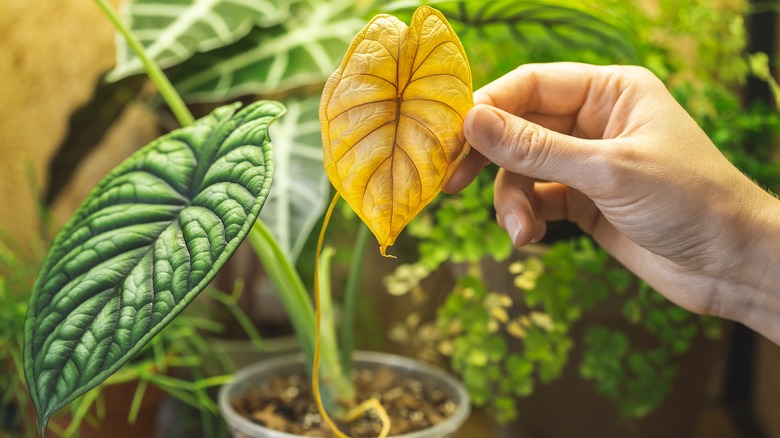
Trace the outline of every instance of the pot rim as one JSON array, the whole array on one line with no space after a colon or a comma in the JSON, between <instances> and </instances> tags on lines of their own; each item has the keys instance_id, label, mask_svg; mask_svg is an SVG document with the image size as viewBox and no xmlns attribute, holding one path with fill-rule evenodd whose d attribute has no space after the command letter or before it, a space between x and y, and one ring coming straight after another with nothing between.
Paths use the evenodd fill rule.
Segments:
<instances>
[{"instance_id":1,"label":"pot rim","mask_svg":"<svg viewBox=\"0 0 780 438\"><path fill-rule=\"evenodd\" d=\"M454 413L443 421L429 428L401 435L394 435L388 438L421 438L433 436L443 436L455 432L466 420L470 414L470 398L464 386L455 378L443 369L415 359L381 352L355 351L352 356L355 362L386 365L398 369L412 370L419 373L430 375L452 389L458 406ZM254 432L262 432L273 438L300 438L300 436L287 433L268 428L253 422L237 413L232 407L229 401L230 394L234 388L253 375L304 362L304 357L302 353L298 353L266 359L237 371L232 381L220 387L218 398L219 407L229 426L247 434Z\"/></svg>"}]
</instances>

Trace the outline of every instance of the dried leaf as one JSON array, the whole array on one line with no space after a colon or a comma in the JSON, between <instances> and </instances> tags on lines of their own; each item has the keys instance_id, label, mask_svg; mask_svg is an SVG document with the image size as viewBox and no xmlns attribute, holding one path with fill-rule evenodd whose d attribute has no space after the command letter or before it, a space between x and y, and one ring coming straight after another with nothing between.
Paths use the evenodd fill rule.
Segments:
<instances>
[{"instance_id":1,"label":"dried leaf","mask_svg":"<svg viewBox=\"0 0 780 438\"><path fill-rule=\"evenodd\" d=\"M324 164L327 175L338 192L375 234L383 256L401 231L439 192L469 149L462 132L463 119L473 104L471 73L465 52L457 36L441 13L431 7L423 6L415 11L410 28L393 16L378 15L354 38L339 68L329 79L324 90L320 106L320 122L322 127Z\"/></svg>"}]
</instances>

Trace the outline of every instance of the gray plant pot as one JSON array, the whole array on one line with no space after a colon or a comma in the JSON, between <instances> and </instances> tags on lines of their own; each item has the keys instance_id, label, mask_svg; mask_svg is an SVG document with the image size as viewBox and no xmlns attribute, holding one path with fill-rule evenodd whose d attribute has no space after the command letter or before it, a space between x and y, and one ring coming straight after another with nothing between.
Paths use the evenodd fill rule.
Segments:
<instances>
[{"instance_id":1,"label":"gray plant pot","mask_svg":"<svg viewBox=\"0 0 780 438\"><path fill-rule=\"evenodd\" d=\"M460 382L439 368L413 359L389 354L373 352L354 352L354 366L363 369L374 369L388 366L402 371L429 385L444 391L458 406L452 416L431 428L407 434L393 436L392 438L439 438L454 437L455 433L470 415L470 401L467 391ZM273 430L255 423L237 413L229 403L230 399L245 392L248 387L276 376L287 376L297 374L305 375L306 371L302 355L296 354L265 360L238 371L233 382L221 387L218 398L220 410L228 425L234 438L295 438L299 436Z\"/></svg>"}]
</instances>

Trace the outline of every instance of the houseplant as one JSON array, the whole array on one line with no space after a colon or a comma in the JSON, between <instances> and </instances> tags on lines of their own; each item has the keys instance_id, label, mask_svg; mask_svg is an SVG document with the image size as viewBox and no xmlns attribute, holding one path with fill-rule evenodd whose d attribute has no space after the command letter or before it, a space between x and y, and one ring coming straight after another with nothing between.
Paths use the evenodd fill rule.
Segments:
<instances>
[{"instance_id":1,"label":"houseplant","mask_svg":"<svg viewBox=\"0 0 780 438\"><path fill-rule=\"evenodd\" d=\"M191 90L195 90L193 92L193 96L202 96L202 94L198 94L204 92L203 90L209 88L208 83L212 84L221 77L218 76L200 75L197 80L193 79L185 83L193 84ZM663 59L658 52L654 52L651 54L656 55L655 59L649 57L646 61L650 63L654 61L656 62L656 66L655 70L663 72L663 68L669 68L665 65L658 65L658 60ZM201 57L200 65L208 64L208 61L205 59L211 60L210 56L214 55L203 54L203 57ZM514 64L505 66L504 71L514 66L517 61L515 60L511 60L507 58L507 59L502 60L507 63L512 63ZM592 53L591 52L588 56L592 58L588 59L584 60L593 60L598 61L602 59ZM305 82L303 78L308 77L304 74L299 74L295 75L291 75L291 76L299 79ZM254 37L252 37L256 39L249 39L249 42L257 46L257 40L255 35ZM187 75L186 69L182 68L183 75L186 79ZM457 16L456 8L450 11ZM278 71L275 77L278 79L279 77ZM194 75L191 69L189 75ZM271 81L265 81L262 83L271 83ZM346 8L341 12L348 11L348 8ZM491 234L489 232L488 235L496 235L496 233ZM199 88L198 85L199 84L203 85L203 86ZM226 98L229 94L223 94ZM237 59L240 57L238 56L232 59ZM232 50L236 50L235 46ZM182 83L184 83L184 79L182 79ZM205 82L197 82L199 81L207 81ZM503 38L507 38L504 35ZM326 34L328 32L323 32ZM280 76L285 76L284 74ZM478 34L476 35L483 36ZM224 80L227 81L227 79Z\"/></svg>"},{"instance_id":2,"label":"houseplant","mask_svg":"<svg viewBox=\"0 0 780 438\"><path fill-rule=\"evenodd\" d=\"M458 46L461 54L464 51L444 19L440 14L429 8L420 8L415 14L412 21L412 25L408 30L408 43L401 44L401 40L406 40L407 27L391 17L385 16L376 16L353 41L341 66L331 77L327 83L324 91L320 108L320 121L323 131L325 158L325 166L329 176L341 195L352 205L356 198L359 202L362 197L358 192L370 190L359 186L354 188L348 187L348 181L352 181L351 177L344 175L342 171L335 172L337 165L331 157L344 152L337 152L335 144L332 152L330 142L338 144L340 148L347 146L348 154L354 153L355 157L351 159L361 163L362 158L357 156L360 150L367 151L362 154L370 157L366 161L373 160L376 151L397 147L403 140L397 141L395 136L389 137L384 141L389 141L390 145L382 145L377 142L376 147L367 146L358 148L357 144L363 141L374 143L371 131L365 133L366 125L362 124L356 128L344 126L342 121L339 126L335 121L354 108L359 111L351 114L347 120L352 124L353 116L363 110L363 105L368 105L389 103L389 99L384 99L382 95L376 96L371 93L363 93L356 102L354 94L349 87L340 88L342 84L355 81L354 77L363 78L369 82L377 78L383 78L385 90L377 89L378 94L391 91L387 85L392 81L384 77L386 73L396 72L395 80L398 82L395 86L394 90L401 90L401 79L397 71L405 69L402 65L406 65L411 69L414 53L410 53L409 49L428 47L427 55L420 56L420 60L407 79L409 87L404 84L403 90L411 91L414 87L414 72L421 71L420 66L432 66L424 68L427 76L422 76L419 80L433 76L445 76L460 79L455 85L465 86L468 82L470 87L470 76L467 63L462 69L457 63L449 62L438 62L439 55L429 56L440 47L445 47L444 44L451 43ZM274 251L275 246L260 222L255 226L261 239L266 239L265 244L256 244L255 247L267 266L281 263L280 269L272 269L271 272L279 272L275 276L275 281L286 297L288 290L296 291L300 289L299 282L291 275L294 271L285 265L284 256L280 257L279 251ZM385 224L370 221L377 218L370 214L362 215L363 209L357 209L358 213L368 224L381 243L381 251L384 256L386 249L393 241L403 225L398 220L393 229L394 212L390 220L390 231L384 232ZM351 385L345 384L336 364L332 368L336 372L327 372L323 378L324 382L329 377L333 390L332 395L348 405L353 397L354 390ZM319 400L318 385L318 367L320 356L319 342L320 336L318 331L313 359L310 354L306 357L312 361L314 378L312 390L324 420L333 428L337 430L326 414ZM309 308L304 300L297 298L299 305L287 305L288 311L293 317L293 322L296 326L299 335L306 340L306 314L305 310ZM381 57L367 64L363 63L351 64L352 56L364 62L371 53L371 49L365 49L373 43L379 44L387 50L388 47L396 47L396 43L392 39L393 32L399 32L396 36L398 49L395 55ZM389 126L394 118L396 125L396 132L400 139L412 134L403 129L397 115L390 117L389 121L380 120L379 128L371 128L371 130ZM471 104L470 88L462 95L448 100L447 108L454 110L452 104L459 108L458 103L453 103L462 97L466 110ZM315 293L317 304L317 319L314 330L319 330L320 324L320 306L325 314L328 307L329 299L323 299L323 305L319 306L320 294ZM355 407L355 412L362 412L365 407L373 406L382 416L382 407L372 399ZM323 292L321 295L326 298L330 295L326 292L329 288L328 281L318 282L315 270L315 291L318 287ZM397 111L411 111L411 103L405 101L400 103L404 93L399 91ZM333 336L326 329L330 326L326 324L322 331L322 342L325 347L332 343ZM363 169L355 174L355 180L361 180L364 170L369 177L369 182L373 176L380 175L381 172ZM437 185L443 184L443 180L451 171L440 173L441 179L433 182L433 187L423 187L423 190L434 189L438 191ZM343 135L334 137L330 135L329 129L331 121ZM416 115L417 119L407 114L408 117L425 127L424 119L429 116ZM443 137L438 138L441 150L445 150L444 141L449 142L450 138L437 133ZM432 95L427 98L416 99L427 103L436 103L436 96ZM327 223L338 197L335 197L325 218L325 223ZM389 430L389 425L385 419L380 436L386 436ZM381 203L382 194L372 193L374 197L374 205ZM368 113L366 117L371 120L368 127L375 125L377 118ZM311 352L311 342L303 342L304 351ZM319 257L323 234L320 234L320 239L317 246L316 253ZM430 20L437 22L442 26L425 27ZM355 69L360 70L368 65L369 71L356 74ZM323 356L335 349L331 348L322 348ZM427 198L418 203L418 210L431 198ZM351 130L354 140L344 133L344 129ZM462 74L469 73L467 80L459 77L455 74ZM444 118L444 114L440 116L435 111L430 117ZM437 66L442 70L442 75L435 75ZM354 141L355 148L350 151L349 141ZM318 266L323 274L327 272L327 268ZM300 292L289 296L299 297L305 294ZM409 109L401 110L405 103L409 103ZM428 128L432 134L438 128L434 124L434 128ZM425 148L418 148L417 153L425 153ZM426 196L432 197L436 192L430 191ZM352 410L345 415L346 418L352 417ZM410 209L406 212L411 215L417 214ZM389 59L393 60L388 62L385 69L383 62ZM388 39L385 43L380 42L386 35ZM335 363L323 357L325 363ZM460 140L459 148L463 149L463 141ZM453 150L455 156L461 154L457 150ZM358 164L357 168L364 168L363 164ZM395 212L396 207L394 203L391 209ZM429 185L430 181L419 181ZM465 64L465 54L461 59ZM453 148L457 145L448 146L445 148ZM275 253L270 254L266 247ZM396 186L391 189L396 193ZM352 270L353 275L359 270ZM406 152L410 157L412 152ZM370 43L365 46L363 42ZM358 119L363 120L358 114ZM449 129L445 123L445 129ZM436 152L440 149L432 149ZM402 189L399 193L405 193ZM405 207L398 209L403 211ZM405 429L399 429L402 433ZM455 70L445 70L451 68Z\"/></svg>"},{"instance_id":3,"label":"houseplant","mask_svg":"<svg viewBox=\"0 0 780 438\"><path fill-rule=\"evenodd\" d=\"M56 238L39 274L26 318L25 372L39 416L38 426L41 432L54 412L113 373L180 312L203 289L249 231L267 195L273 166L268 131L269 124L283 113L285 108L273 101L258 101L237 112L237 105L222 106L196 122L160 70L144 53L139 44L104 1L97 2L122 32L184 128L165 135L144 148L111 172L95 189ZM283 293L292 303L303 298L299 278L295 275L278 244L259 221L255 224L253 234L261 243L257 252L271 256L266 260ZM303 314L292 321L307 321L307 306L288 305L289 310ZM338 360L326 360L336 349L323 349L323 364L338 364ZM312 332L298 325L299 334ZM312 349L304 338L303 350Z\"/></svg>"}]
</instances>

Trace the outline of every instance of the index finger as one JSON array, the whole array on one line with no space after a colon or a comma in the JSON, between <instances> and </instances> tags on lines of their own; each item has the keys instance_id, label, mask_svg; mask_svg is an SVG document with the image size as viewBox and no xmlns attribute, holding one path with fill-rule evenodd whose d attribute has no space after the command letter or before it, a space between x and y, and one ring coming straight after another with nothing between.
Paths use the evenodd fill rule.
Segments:
<instances>
[{"instance_id":1,"label":"index finger","mask_svg":"<svg viewBox=\"0 0 780 438\"><path fill-rule=\"evenodd\" d=\"M488 84L474 93L474 105L487 104L559 132L584 138L601 138L621 89L621 85L613 81L620 68L615 66L597 66L581 63L564 62L560 63L525 64ZM448 193L455 193L465 188L489 161L473 148L442 190ZM580 120L581 113L585 118Z\"/></svg>"},{"instance_id":2,"label":"index finger","mask_svg":"<svg viewBox=\"0 0 780 438\"><path fill-rule=\"evenodd\" d=\"M599 66L570 62L531 64L522 65L478 90L474 94L475 104L487 104L518 116L536 113L540 114L561 116L577 114L594 96L592 92L608 92L610 80L617 70L614 66Z\"/></svg>"},{"instance_id":3,"label":"index finger","mask_svg":"<svg viewBox=\"0 0 780 438\"><path fill-rule=\"evenodd\" d=\"M560 62L543 64L524 64L473 93L475 104L483 103L492 106L559 132L577 137L594 139L602 137L611 116L615 104L622 93L625 85L621 80L620 66L600 66L570 62Z\"/></svg>"}]
</instances>

